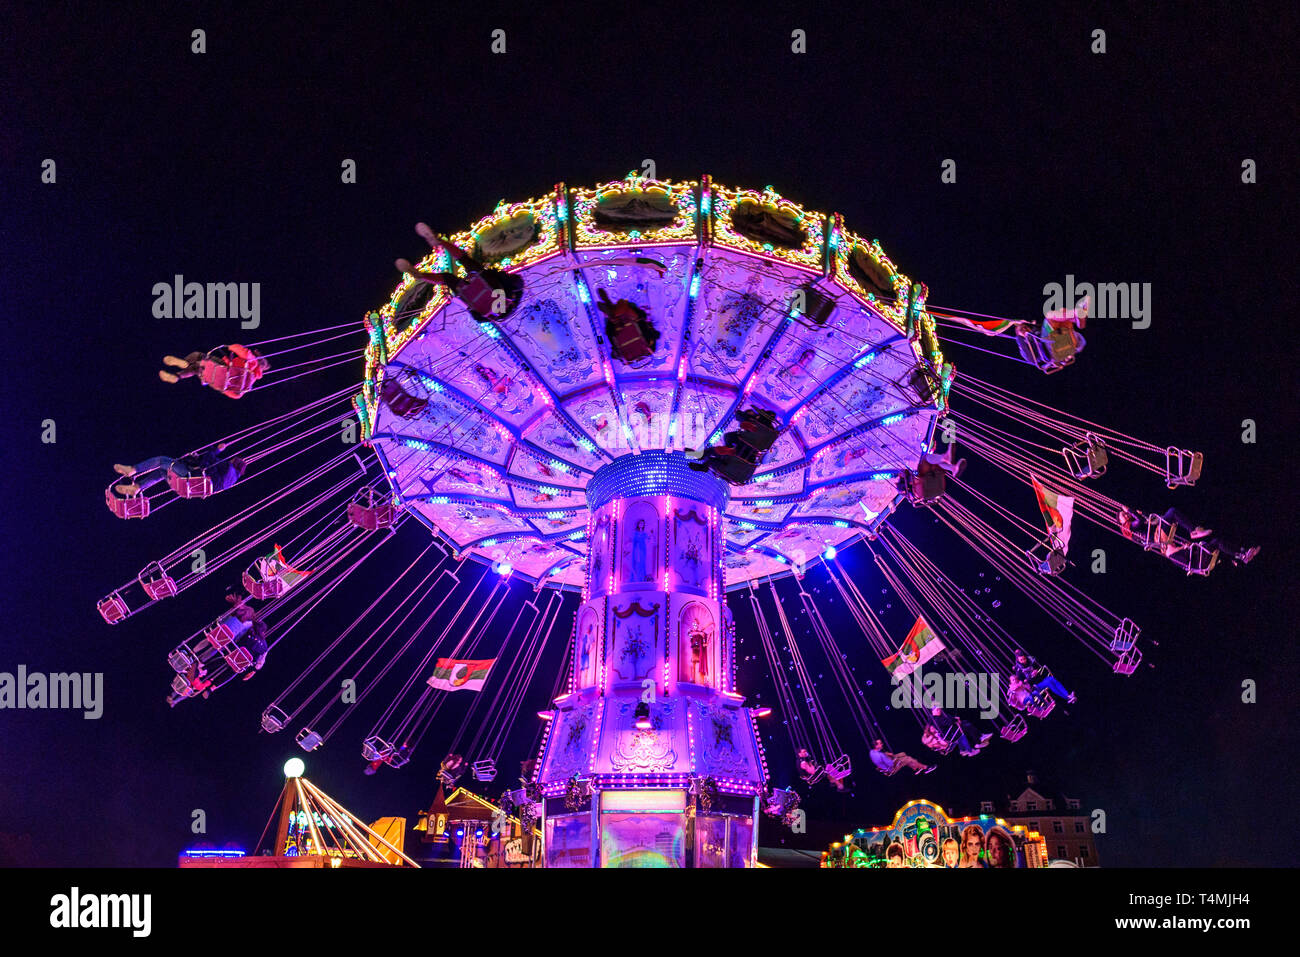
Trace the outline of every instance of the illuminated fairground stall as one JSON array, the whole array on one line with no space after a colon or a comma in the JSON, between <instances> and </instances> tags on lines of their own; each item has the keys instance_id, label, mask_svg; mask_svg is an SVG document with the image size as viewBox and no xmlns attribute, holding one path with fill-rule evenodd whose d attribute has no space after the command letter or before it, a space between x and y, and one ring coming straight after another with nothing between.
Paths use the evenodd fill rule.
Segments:
<instances>
[{"instance_id":1,"label":"illuminated fairground stall","mask_svg":"<svg viewBox=\"0 0 1300 957\"><path fill-rule=\"evenodd\" d=\"M823 867L927 868L1042 868L1048 866L1046 839L1038 833L990 815L952 819L936 804L924 799L910 802L898 811L889 826L854 831L823 853Z\"/></svg>"}]
</instances>

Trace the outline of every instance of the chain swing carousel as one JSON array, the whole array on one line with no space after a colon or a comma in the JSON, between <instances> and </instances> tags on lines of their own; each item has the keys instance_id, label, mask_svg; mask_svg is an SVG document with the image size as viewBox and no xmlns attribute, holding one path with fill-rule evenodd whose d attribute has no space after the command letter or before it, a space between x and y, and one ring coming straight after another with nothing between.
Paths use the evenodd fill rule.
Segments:
<instances>
[{"instance_id":1,"label":"chain swing carousel","mask_svg":"<svg viewBox=\"0 0 1300 957\"><path fill-rule=\"evenodd\" d=\"M322 648L292 651L298 674L262 713L265 732L295 727L303 750L319 748L389 675L406 677L362 743L369 771L405 765L429 731L451 743L438 777L491 782L552 637L569 639L534 755L508 803L543 821L546 866L752 866L760 812L792 820L799 793L772 787L756 723L771 710L752 705L737 684L736 630L726 599L747 600L805 782L843 788L865 746L876 769L893 775L898 763L848 658L867 650L896 678L926 663L971 661L1008 678L1011 715L995 718L989 731L940 709L915 711L926 747L974 757L994 734L1013 743L1067 691L888 520L902 503L927 509L1120 675L1139 666L1138 627L1095 603L1068 580L1070 525L1081 517L1205 575L1222 554L1247 562L1254 552L1230 546L1178 515L1146 516L1095 491L1108 463L1119 460L1161 473L1170 486L1193 484L1202 465L1199 453L1137 440L973 379L957 380L937 330L1015 340L1010 356L1053 374L1082 351L1087 303L1032 325L928 306L926 286L903 275L875 242L850 233L840 216L808 211L771 190L731 189L713 181L659 182L631 176L590 190L561 186L536 200L507 204L449 239L418 227L430 250L419 263L397 260L403 277L386 306L364 317L365 346L335 354L337 328L207 353L194 372L208 386L221 356L251 357L260 374L226 396L251 401L278 380L269 360L295 349L294 377L362 358L362 389L333 393L184 456L123 467L106 500L117 518L143 518L178 498L206 498L234 486L263 482L266 496L154 562L99 603L113 625L227 568L243 569L228 609L171 651L173 706L256 674L303 619L409 524L432 533L428 546ZM944 420L955 420L966 452L1026 483L1046 527L968 484L964 462L937 445ZM885 583L917 618L908 636L890 635L837 555L863 541ZM825 574L861 633L833 635L803 579ZM777 582L792 577L817 645L796 641ZM437 718L449 694L477 693L454 735ZM855 736L841 739L820 697L844 699ZM806 655L817 646L835 680L818 690ZM337 451L338 429L356 422L365 451ZM523 582L534 592L511 617L510 589ZM211 554L201 571L183 571L196 547Z\"/></svg>"}]
</instances>

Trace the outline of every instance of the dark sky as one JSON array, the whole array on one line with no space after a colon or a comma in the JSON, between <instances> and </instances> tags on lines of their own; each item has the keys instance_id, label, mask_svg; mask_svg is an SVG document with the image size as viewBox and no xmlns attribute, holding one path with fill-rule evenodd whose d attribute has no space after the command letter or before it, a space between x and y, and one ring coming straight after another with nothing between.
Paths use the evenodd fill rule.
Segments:
<instances>
[{"instance_id":1,"label":"dark sky","mask_svg":"<svg viewBox=\"0 0 1300 957\"><path fill-rule=\"evenodd\" d=\"M190 810L206 809L209 841L253 843L270 810L293 739L256 733L260 709L371 590L347 590L337 613L306 623L257 680L169 712L165 651L214 614L224 579L109 629L94 612L96 598L224 513L219 501L174 508L145 523L116 521L102 506L111 464L190 448L359 378L359 364L236 403L156 380L158 358L238 338L227 321L153 319L151 286L178 273L203 281L261 282L264 337L356 320L383 302L396 280L392 259L418 253L417 219L454 232L505 199L617 178L651 157L663 177L775 188L814 209L837 211L931 289L931 303L1030 318L1048 281L1151 282L1152 326L1095 321L1078 365L1054 377L954 346L961 370L1155 442L1192 446L1207 453L1203 481L1172 494L1151 474L1114 466L1102 491L1146 510L1176 504L1219 530L1264 546L1256 563L1199 580L1092 527L1080 529L1074 549L1108 548L1110 573L1069 572L1094 597L1141 622L1149 669L1116 678L1047 619L1019 608L998 619L1079 691L1080 703L972 760L950 759L923 783L860 772L852 799L808 798L809 814L855 827L885 824L904 801L923 795L963 814L1018 790L1027 768L1109 816L1102 862L1120 865L1294 864L1289 843L1260 823L1295 806L1295 416L1294 321L1295 13L1252 5L1001 12L872 3L835 16L792 7L760 15L677 15L658 5L524 18L509 7L312 7L312 16L198 2L159 9L50 4L7 7L0 21L0 298L11 354L3 446L5 595L0 670L105 672L106 712L98 722L68 712L0 712L0 862L166 866L190 842ZM412 813L429 800L444 742L431 736L408 768L363 778L358 745L377 709L368 708L308 762L311 778L363 817ZM922 513L906 509L898 524L965 585L993 571ZM789 743L774 722L768 752L782 784L790 778ZM896 745L921 755L910 718L887 717ZM412 526L387 560L403 568L425 543ZM870 595L881 586L857 548L843 556ZM510 751L518 761L537 730L526 707ZM765 665L742 669L742 683L771 700ZM1021 495L976 461L969 480ZM506 29L508 53L489 54L490 30ZM207 54L190 54L190 30L207 30ZM358 183L339 183L342 159L357 160ZM1242 159L1258 162L1258 184L1241 183ZM1107 53L1089 52L1091 30L1106 29ZM57 161L57 185L39 182L44 158ZM807 30L808 53L789 51L794 28ZM957 183L940 184L943 159L957 160ZM1258 682L1258 704L1240 703L1245 678ZM859 644L859 674L882 675ZM1257 422L1258 442L1240 442L1244 418ZM44 419L57 422L57 443L39 441Z\"/></svg>"}]
</instances>

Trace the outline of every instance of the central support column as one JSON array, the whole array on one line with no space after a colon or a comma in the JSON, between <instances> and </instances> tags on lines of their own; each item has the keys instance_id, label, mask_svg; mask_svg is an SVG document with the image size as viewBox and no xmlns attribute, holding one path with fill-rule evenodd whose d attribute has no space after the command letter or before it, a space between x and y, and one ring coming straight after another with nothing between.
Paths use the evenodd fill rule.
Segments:
<instances>
[{"instance_id":1,"label":"central support column","mask_svg":"<svg viewBox=\"0 0 1300 957\"><path fill-rule=\"evenodd\" d=\"M557 699L539 775L545 797L545 832L548 866L751 866L754 858L756 797L764 785L763 760L750 713L735 690L734 628L725 604L722 517L728 502L729 487L711 474L690 469L681 453L650 452L624 457L600 469L588 483L588 575L575 625L569 691Z\"/></svg>"}]
</instances>

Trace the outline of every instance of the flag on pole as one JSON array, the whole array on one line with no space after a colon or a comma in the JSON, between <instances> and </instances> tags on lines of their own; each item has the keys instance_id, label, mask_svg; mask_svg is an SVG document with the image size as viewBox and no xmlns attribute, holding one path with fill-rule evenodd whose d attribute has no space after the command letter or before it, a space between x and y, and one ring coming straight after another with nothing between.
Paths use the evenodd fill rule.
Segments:
<instances>
[{"instance_id":1,"label":"flag on pole","mask_svg":"<svg viewBox=\"0 0 1300 957\"><path fill-rule=\"evenodd\" d=\"M928 661L945 648L944 644L925 621L923 617L918 617L897 654L882 660L882 664L894 677L902 677L912 672L915 668Z\"/></svg>"},{"instance_id":2,"label":"flag on pole","mask_svg":"<svg viewBox=\"0 0 1300 957\"><path fill-rule=\"evenodd\" d=\"M944 318L958 323L988 336L995 336L1000 335L1014 327L1017 323L1008 319L993 318L987 319L978 319L944 314Z\"/></svg>"},{"instance_id":3,"label":"flag on pole","mask_svg":"<svg viewBox=\"0 0 1300 957\"><path fill-rule=\"evenodd\" d=\"M1044 487L1035 477L1031 476L1031 480L1047 529L1053 536L1063 553L1068 551L1074 503L1074 498L1057 493Z\"/></svg>"},{"instance_id":4,"label":"flag on pole","mask_svg":"<svg viewBox=\"0 0 1300 957\"><path fill-rule=\"evenodd\" d=\"M488 673L496 659L472 660L441 658L436 661L434 674L428 679L427 684L432 688L449 691L466 690L481 691Z\"/></svg>"}]
</instances>

